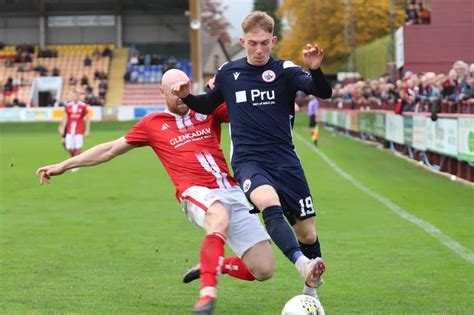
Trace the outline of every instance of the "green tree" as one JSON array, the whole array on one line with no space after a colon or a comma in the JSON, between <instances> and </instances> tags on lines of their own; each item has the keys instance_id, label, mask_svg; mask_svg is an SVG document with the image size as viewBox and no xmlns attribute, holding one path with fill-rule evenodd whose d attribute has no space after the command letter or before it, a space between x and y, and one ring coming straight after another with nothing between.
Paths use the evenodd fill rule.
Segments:
<instances>
[{"instance_id":1,"label":"green tree","mask_svg":"<svg viewBox=\"0 0 474 315\"><path fill-rule=\"evenodd\" d=\"M276 15L276 11L278 8L278 0L255 0L254 5L254 10L264 11L274 18L275 22L274 33L275 36L280 37L282 24L280 18Z\"/></svg>"},{"instance_id":2,"label":"green tree","mask_svg":"<svg viewBox=\"0 0 474 315\"><path fill-rule=\"evenodd\" d=\"M346 61L352 50L356 47L384 36L390 32L389 17L389 10L390 0L284 0L277 11L277 15L288 23L281 33L283 37L278 46L277 52L278 58L293 60L297 62L301 62L301 51L307 42L318 43L325 51L324 68L333 71L339 70ZM397 27L404 22L404 9L397 5L395 14Z\"/></svg>"}]
</instances>

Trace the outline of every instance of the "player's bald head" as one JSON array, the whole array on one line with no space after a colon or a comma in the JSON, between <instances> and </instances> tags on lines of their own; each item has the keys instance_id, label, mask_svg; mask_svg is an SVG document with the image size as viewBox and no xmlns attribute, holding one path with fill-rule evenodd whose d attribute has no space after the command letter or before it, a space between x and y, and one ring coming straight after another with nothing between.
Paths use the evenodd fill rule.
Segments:
<instances>
[{"instance_id":1,"label":"player's bald head","mask_svg":"<svg viewBox=\"0 0 474 315\"><path fill-rule=\"evenodd\" d=\"M165 88L170 88L173 84L178 82L181 81L188 81L189 77L183 71L176 69L170 69L163 74L162 79L162 86Z\"/></svg>"}]
</instances>

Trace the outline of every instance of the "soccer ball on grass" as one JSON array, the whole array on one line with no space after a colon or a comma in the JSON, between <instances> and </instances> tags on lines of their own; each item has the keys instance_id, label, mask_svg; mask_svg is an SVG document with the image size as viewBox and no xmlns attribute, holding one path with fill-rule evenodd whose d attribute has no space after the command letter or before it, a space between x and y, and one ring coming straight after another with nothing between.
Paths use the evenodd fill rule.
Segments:
<instances>
[{"instance_id":1,"label":"soccer ball on grass","mask_svg":"<svg viewBox=\"0 0 474 315\"><path fill-rule=\"evenodd\" d=\"M305 295L297 295L289 300L285 305L282 311L282 315L325 315L324 310L320 302L315 298L311 296Z\"/></svg>"}]
</instances>

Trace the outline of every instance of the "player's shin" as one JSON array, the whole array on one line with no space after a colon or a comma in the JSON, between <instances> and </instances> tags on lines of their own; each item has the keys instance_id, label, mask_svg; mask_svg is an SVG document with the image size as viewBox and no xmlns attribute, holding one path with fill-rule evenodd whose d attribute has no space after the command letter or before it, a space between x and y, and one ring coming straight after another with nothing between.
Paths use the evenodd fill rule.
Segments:
<instances>
[{"instance_id":1,"label":"player's shin","mask_svg":"<svg viewBox=\"0 0 474 315\"><path fill-rule=\"evenodd\" d=\"M300 242L299 243L301 249L304 255L309 258L312 259L319 257L322 257L319 239L318 237L315 242L312 244L307 244Z\"/></svg>"},{"instance_id":2,"label":"player's shin","mask_svg":"<svg viewBox=\"0 0 474 315\"><path fill-rule=\"evenodd\" d=\"M303 255L299 247L295 236L292 229L285 219L283 215L283 211L281 206L272 206L263 210L263 217L266 228L268 233L271 237L273 241L277 246L285 255L290 261L295 264L298 259Z\"/></svg>"},{"instance_id":3,"label":"player's shin","mask_svg":"<svg viewBox=\"0 0 474 315\"><path fill-rule=\"evenodd\" d=\"M222 274L227 274L232 277L244 280L251 281L256 280L255 276L251 273L247 266L239 257L235 256L231 257L229 257L224 259L224 264L222 270Z\"/></svg>"},{"instance_id":4,"label":"player's shin","mask_svg":"<svg viewBox=\"0 0 474 315\"><path fill-rule=\"evenodd\" d=\"M200 255L201 283L201 289L200 293L201 297L206 296L215 297L216 293L217 277L221 272L224 259L224 253L225 237L217 232L206 236L203 241L201 248Z\"/></svg>"}]
</instances>

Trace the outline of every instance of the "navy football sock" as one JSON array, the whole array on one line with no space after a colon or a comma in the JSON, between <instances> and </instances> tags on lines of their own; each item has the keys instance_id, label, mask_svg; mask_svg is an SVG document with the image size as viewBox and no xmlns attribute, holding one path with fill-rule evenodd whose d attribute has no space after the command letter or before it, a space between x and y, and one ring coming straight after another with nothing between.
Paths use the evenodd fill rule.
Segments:
<instances>
[{"instance_id":1,"label":"navy football sock","mask_svg":"<svg viewBox=\"0 0 474 315\"><path fill-rule=\"evenodd\" d=\"M317 238L316 242L312 244L305 244L301 242L299 242L299 243L301 250L305 256L311 259L317 258L318 257L322 257L320 246L319 238Z\"/></svg>"},{"instance_id":2,"label":"navy football sock","mask_svg":"<svg viewBox=\"0 0 474 315\"><path fill-rule=\"evenodd\" d=\"M303 255L299 247L295 236L291 228L284 218L283 213L281 206L272 206L263 210L263 218L267 231L271 237L273 241L289 260L295 263L298 258Z\"/></svg>"}]
</instances>

